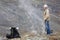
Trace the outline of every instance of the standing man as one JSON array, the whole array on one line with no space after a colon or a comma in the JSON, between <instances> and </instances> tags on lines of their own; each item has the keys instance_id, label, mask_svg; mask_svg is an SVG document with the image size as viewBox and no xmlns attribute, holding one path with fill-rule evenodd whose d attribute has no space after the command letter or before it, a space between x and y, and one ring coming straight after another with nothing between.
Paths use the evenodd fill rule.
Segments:
<instances>
[{"instance_id":1,"label":"standing man","mask_svg":"<svg viewBox=\"0 0 60 40\"><path fill-rule=\"evenodd\" d=\"M50 17L49 8L48 10L48 5L46 3L44 6L44 17L45 27L47 34L50 34L51 32L49 24Z\"/></svg>"}]
</instances>

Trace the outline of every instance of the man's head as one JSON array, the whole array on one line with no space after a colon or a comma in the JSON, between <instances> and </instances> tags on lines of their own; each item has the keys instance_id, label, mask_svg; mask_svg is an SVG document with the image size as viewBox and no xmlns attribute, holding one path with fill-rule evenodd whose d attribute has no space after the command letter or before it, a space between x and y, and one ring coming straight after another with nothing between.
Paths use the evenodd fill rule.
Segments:
<instances>
[{"instance_id":1,"label":"man's head","mask_svg":"<svg viewBox=\"0 0 60 40\"><path fill-rule=\"evenodd\" d=\"M48 5L46 4L44 4L44 9L47 9L48 7Z\"/></svg>"}]
</instances>

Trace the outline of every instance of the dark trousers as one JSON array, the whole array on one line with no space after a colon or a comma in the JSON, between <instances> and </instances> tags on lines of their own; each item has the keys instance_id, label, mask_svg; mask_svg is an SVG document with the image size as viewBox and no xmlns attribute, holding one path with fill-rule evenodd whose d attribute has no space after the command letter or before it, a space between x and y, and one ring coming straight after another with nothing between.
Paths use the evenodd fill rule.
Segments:
<instances>
[{"instance_id":1,"label":"dark trousers","mask_svg":"<svg viewBox=\"0 0 60 40\"><path fill-rule=\"evenodd\" d=\"M49 24L49 21L47 20L45 20L45 27L47 34L50 34L51 32Z\"/></svg>"}]
</instances>

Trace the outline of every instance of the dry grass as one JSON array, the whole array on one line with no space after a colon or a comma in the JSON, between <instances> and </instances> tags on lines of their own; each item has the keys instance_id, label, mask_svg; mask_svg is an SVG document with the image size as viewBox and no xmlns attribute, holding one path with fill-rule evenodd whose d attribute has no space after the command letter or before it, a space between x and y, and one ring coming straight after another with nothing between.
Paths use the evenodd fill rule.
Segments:
<instances>
[{"instance_id":1,"label":"dry grass","mask_svg":"<svg viewBox=\"0 0 60 40\"><path fill-rule=\"evenodd\" d=\"M60 33L56 32L58 33L55 33L49 36L49 40L60 40Z\"/></svg>"}]
</instances>

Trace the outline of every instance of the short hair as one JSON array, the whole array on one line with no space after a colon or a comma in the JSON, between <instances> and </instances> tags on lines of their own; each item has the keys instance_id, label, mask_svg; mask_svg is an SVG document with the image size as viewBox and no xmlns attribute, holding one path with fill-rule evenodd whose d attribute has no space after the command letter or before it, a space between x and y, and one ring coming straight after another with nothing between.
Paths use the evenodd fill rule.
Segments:
<instances>
[{"instance_id":1,"label":"short hair","mask_svg":"<svg viewBox=\"0 0 60 40\"><path fill-rule=\"evenodd\" d=\"M46 4L44 4L44 8L47 7L49 6Z\"/></svg>"}]
</instances>

